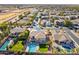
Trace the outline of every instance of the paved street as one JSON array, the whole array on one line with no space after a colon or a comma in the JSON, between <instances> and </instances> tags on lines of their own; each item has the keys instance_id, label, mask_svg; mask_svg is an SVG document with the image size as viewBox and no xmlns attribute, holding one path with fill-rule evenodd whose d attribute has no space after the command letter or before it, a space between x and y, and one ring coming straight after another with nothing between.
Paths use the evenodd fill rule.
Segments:
<instances>
[{"instance_id":1,"label":"paved street","mask_svg":"<svg viewBox=\"0 0 79 59\"><path fill-rule=\"evenodd\" d=\"M64 29L66 32L68 34L72 37L75 42L79 45L79 38L76 37L68 28L64 28Z\"/></svg>"}]
</instances>

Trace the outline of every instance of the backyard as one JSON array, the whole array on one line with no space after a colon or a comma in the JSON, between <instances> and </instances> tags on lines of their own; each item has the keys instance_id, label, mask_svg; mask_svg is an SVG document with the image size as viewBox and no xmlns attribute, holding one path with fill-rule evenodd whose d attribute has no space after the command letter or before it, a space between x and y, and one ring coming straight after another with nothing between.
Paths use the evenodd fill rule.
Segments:
<instances>
[{"instance_id":1,"label":"backyard","mask_svg":"<svg viewBox=\"0 0 79 59\"><path fill-rule=\"evenodd\" d=\"M39 48L40 46L39 51L43 53L48 51L48 47L47 46L49 45L45 44L41 44L40 43Z\"/></svg>"},{"instance_id":2,"label":"backyard","mask_svg":"<svg viewBox=\"0 0 79 59\"><path fill-rule=\"evenodd\" d=\"M10 50L10 51L17 52L23 52L24 48L23 43L22 45L22 41L19 41L13 46L12 47Z\"/></svg>"}]
</instances>

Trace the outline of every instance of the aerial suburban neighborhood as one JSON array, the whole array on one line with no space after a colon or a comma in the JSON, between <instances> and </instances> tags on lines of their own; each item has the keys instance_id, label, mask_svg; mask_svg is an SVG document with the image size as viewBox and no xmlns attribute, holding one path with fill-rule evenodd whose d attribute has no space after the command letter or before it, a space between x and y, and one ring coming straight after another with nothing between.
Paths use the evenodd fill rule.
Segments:
<instances>
[{"instance_id":1,"label":"aerial suburban neighborhood","mask_svg":"<svg viewBox=\"0 0 79 59\"><path fill-rule=\"evenodd\" d=\"M79 5L0 5L0 54L3 55L30 55L28 54L35 55L43 54L52 55L58 55L63 54L61 55L70 54L79 54Z\"/></svg>"}]
</instances>

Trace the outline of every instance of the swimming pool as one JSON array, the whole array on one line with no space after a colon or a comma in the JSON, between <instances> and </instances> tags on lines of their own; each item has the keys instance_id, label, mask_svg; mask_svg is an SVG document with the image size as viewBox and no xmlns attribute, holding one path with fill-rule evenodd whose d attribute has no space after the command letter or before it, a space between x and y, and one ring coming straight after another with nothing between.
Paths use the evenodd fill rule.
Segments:
<instances>
[{"instance_id":1,"label":"swimming pool","mask_svg":"<svg viewBox=\"0 0 79 59\"><path fill-rule=\"evenodd\" d=\"M8 45L10 42L10 40L6 40L0 48L0 51L6 51L6 49Z\"/></svg>"},{"instance_id":2,"label":"swimming pool","mask_svg":"<svg viewBox=\"0 0 79 59\"><path fill-rule=\"evenodd\" d=\"M34 42L32 42L28 45L29 49L28 52L36 52L37 48L38 45Z\"/></svg>"}]
</instances>

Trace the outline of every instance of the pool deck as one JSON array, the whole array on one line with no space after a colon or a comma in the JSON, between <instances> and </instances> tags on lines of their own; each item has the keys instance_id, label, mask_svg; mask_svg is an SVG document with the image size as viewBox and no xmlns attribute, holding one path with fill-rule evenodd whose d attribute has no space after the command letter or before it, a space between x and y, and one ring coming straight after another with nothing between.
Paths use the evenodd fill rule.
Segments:
<instances>
[{"instance_id":1,"label":"pool deck","mask_svg":"<svg viewBox=\"0 0 79 59\"><path fill-rule=\"evenodd\" d=\"M6 37L1 41L0 46L5 42L8 37L9 36Z\"/></svg>"},{"instance_id":2,"label":"pool deck","mask_svg":"<svg viewBox=\"0 0 79 59\"><path fill-rule=\"evenodd\" d=\"M7 51L7 48L10 42L10 40L6 40L2 45L0 48L0 51Z\"/></svg>"}]
</instances>

